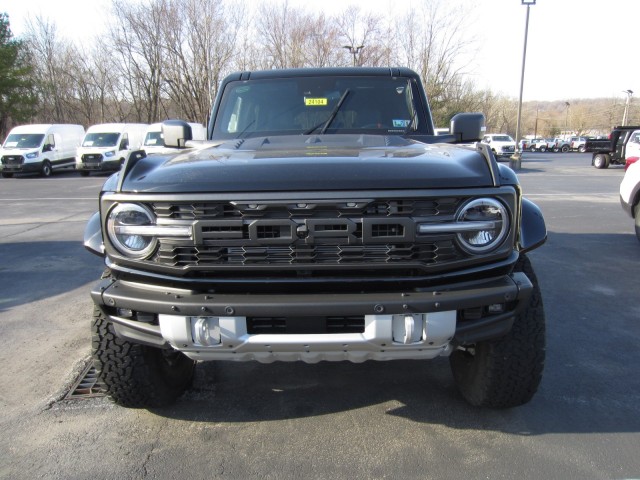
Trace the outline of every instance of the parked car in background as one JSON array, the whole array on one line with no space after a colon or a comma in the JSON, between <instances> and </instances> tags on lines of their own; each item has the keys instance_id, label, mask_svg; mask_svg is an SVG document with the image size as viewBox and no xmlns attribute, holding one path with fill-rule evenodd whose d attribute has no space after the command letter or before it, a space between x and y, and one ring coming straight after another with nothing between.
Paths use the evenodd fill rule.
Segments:
<instances>
[{"instance_id":1,"label":"parked car in background","mask_svg":"<svg viewBox=\"0 0 640 480\"><path fill-rule=\"evenodd\" d=\"M88 129L80 147L78 147L75 160L75 166L82 176L88 176L91 171L117 171L129 158L133 152L140 149L148 124L142 124L110 123L112 124L101 124L92 126Z\"/></svg>"},{"instance_id":2,"label":"parked car in background","mask_svg":"<svg viewBox=\"0 0 640 480\"><path fill-rule=\"evenodd\" d=\"M485 134L481 142L490 146L491 150L498 159L506 157L509 157L515 153L515 140L507 134Z\"/></svg>"},{"instance_id":3,"label":"parked car in background","mask_svg":"<svg viewBox=\"0 0 640 480\"><path fill-rule=\"evenodd\" d=\"M81 125L63 124L33 124L15 127L10 132L0 150L0 156L1 162L0 169L4 178L10 178L16 173L39 173L43 176L48 177L56 170L64 168L73 168L75 163L75 152L84 135L84 129Z\"/></svg>"},{"instance_id":4,"label":"parked car in background","mask_svg":"<svg viewBox=\"0 0 640 480\"><path fill-rule=\"evenodd\" d=\"M535 151L544 152L548 150L552 150L555 144L555 140L553 139L537 138L530 141L528 150Z\"/></svg>"},{"instance_id":5,"label":"parked car in background","mask_svg":"<svg viewBox=\"0 0 640 480\"><path fill-rule=\"evenodd\" d=\"M638 239L640 242L640 162L636 161L629 166L625 174L621 183L619 192L621 205L624 211L635 220L635 232Z\"/></svg>"},{"instance_id":6,"label":"parked car in background","mask_svg":"<svg viewBox=\"0 0 640 480\"><path fill-rule=\"evenodd\" d=\"M583 154L586 150L586 144L587 138L585 137L571 137L570 142L570 149L573 151L577 151Z\"/></svg>"},{"instance_id":7,"label":"parked car in background","mask_svg":"<svg viewBox=\"0 0 640 480\"><path fill-rule=\"evenodd\" d=\"M554 144L553 151L557 153L558 152L567 153L570 149L570 143L568 140L561 138L555 138L554 140Z\"/></svg>"},{"instance_id":8,"label":"parked car in background","mask_svg":"<svg viewBox=\"0 0 640 480\"><path fill-rule=\"evenodd\" d=\"M528 150L530 140L528 139L521 139L519 143L519 148L520 152Z\"/></svg>"},{"instance_id":9,"label":"parked car in background","mask_svg":"<svg viewBox=\"0 0 640 480\"><path fill-rule=\"evenodd\" d=\"M640 126L618 126L613 129L608 139L587 139L585 146L585 151L592 152L592 164L595 168L602 169L608 168L611 165L624 165L627 156L638 156L633 153L636 146L633 144L638 142L638 135L640 135ZM631 148L631 154L628 155L627 148ZM631 139L635 139L635 141L630 142Z\"/></svg>"}]
</instances>

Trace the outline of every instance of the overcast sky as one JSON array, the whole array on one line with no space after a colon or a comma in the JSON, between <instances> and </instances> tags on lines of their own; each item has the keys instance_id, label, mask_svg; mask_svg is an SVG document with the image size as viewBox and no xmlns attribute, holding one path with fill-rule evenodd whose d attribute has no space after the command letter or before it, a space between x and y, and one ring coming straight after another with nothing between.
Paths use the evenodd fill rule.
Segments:
<instances>
[{"instance_id":1,"label":"overcast sky","mask_svg":"<svg viewBox=\"0 0 640 480\"><path fill-rule=\"evenodd\" d=\"M536 5L530 7L529 29L523 98L527 100L567 100L579 98L614 97L626 98L623 90L632 89L640 97L640 61L635 58L640 30L640 0L537 0ZM478 88L486 88L515 98L519 97L526 13L527 7L522 5L520 0L468 0L466 4L469 11L467 20L477 40L477 54L467 68ZM12 30L16 36L24 33L26 16L41 15L57 23L59 33L74 40L90 37L96 32L104 31L110 0L5 0L0 10L9 14ZM404 13L421 0L322 0L318 2L307 0L288 0L291 6L322 9L331 14L343 11L350 4L358 5L364 10L370 9L379 13Z\"/></svg>"}]
</instances>

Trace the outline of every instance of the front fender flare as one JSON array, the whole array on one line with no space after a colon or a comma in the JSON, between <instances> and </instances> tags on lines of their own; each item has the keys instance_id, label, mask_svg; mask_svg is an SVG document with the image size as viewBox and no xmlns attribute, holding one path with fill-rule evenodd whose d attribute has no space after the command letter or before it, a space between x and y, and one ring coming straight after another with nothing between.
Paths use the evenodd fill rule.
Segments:
<instances>
[{"instance_id":1,"label":"front fender flare","mask_svg":"<svg viewBox=\"0 0 640 480\"><path fill-rule=\"evenodd\" d=\"M525 253L542 245L547 240L547 233L545 221L543 217L542 212L538 206L526 198L522 198L522 209L521 224L519 240L519 249L521 253Z\"/></svg>"},{"instance_id":2,"label":"front fender flare","mask_svg":"<svg viewBox=\"0 0 640 480\"><path fill-rule=\"evenodd\" d=\"M85 228L83 244L87 250L101 257L105 257L105 250L102 235L100 215L99 212L95 212L89 220Z\"/></svg>"}]
</instances>

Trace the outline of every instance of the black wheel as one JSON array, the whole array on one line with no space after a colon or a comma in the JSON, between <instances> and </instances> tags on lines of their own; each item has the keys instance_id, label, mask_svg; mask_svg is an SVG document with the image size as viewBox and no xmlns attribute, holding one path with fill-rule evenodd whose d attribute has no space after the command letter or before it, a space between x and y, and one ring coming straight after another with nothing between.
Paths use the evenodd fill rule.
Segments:
<instances>
[{"instance_id":1,"label":"black wheel","mask_svg":"<svg viewBox=\"0 0 640 480\"><path fill-rule=\"evenodd\" d=\"M14 174L12 173L14 172L2 172L2 177L5 178L12 178Z\"/></svg>"},{"instance_id":2,"label":"black wheel","mask_svg":"<svg viewBox=\"0 0 640 480\"><path fill-rule=\"evenodd\" d=\"M609 160L607 155L605 154L596 154L593 158L593 164L595 168L602 169L608 168L609 164Z\"/></svg>"},{"instance_id":3,"label":"black wheel","mask_svg":"<svg viewBox=\"0 0 640 480\"><path fill-rule=\"evenodd\" d=\"M532 145L529 149L531 152L535 152L536 150L535 146Z\"/></svg>"},{"instance_id":4,"label":"black wheel","mask_svg":"<svg viewBox=\"0 0 640 480\"><path fill-rule=\"evenodd\" d=\"M554 147L553 150L554 153L558 153L560 151L558 147Z\"/></svg>"},{"instance_id":5,"label":"black wheel","mask_svg":"<svg viewBox=\"0 0 640 480\"><path fill-rule=\"evenodd\" d=\"M528 304L522 312L516 316L512 329L509 334L495 341L484 341L458 349L450 356L450 363L457 388L465 399L474 406L498 408L510 408L527 403L534 396L542 377L545 355L545 318L541 294L535 274L529 260L525 255L521 255L514 270L524 272L533 284L533 291Z\"/></svg>"},{"instance_id":6,"label":"black wheel","mask_svg":"<svg viewBox=\"0 0 640 480\"><path fill-rule=\"evenodd\" d=\"M149 408L166 406L174 402L188 387L192 380L195 362L175 350L151 347L134 343L119 337L115 333L113 325L99 308L95 307L92 328L92 350L93 360L98 376L105 385L109 396L114 402L125 407L140 408Z\"/></svg>"},{"instance_id":7,"label":"black wheel","mask_svg":"<svg viewBox=\"0 0 640 480\"><path fill-rule=\"evenodd\" d=\"M48 160L44 160L42 166L41 171L41 175L45 177L50 177L52 173L52 168L50 163Z\"/></svg>"},{"instance_id":8,"label":"black wheel","mask_svg":"<svg viewBox=\"0 0 640 480\"><path fill-rule=\"evenodd\" d=\"M81 170L79 171L81 176L84 177L88 177L90 174L90 172L85 170Z\"/></svg>"},{"instance_id":9,"label":"black wheel","mask_svg":"<svg viewBox=\"0 0 640 480\"><path fill-rule=\"evenodd\" d=\"M539 150L541 152L545 152L546 150L546 146L541 146Z\"/></svg>"},{"instance_id":10,"label":"black wheel","mask_svg":"<svg viewBox=\"0 0 640 480\"><path fill-rule=\"evenodd\" d=\"M586 151L586 147L583 145L579 147L578 150L579 153L584 153Z\"/></svg>"},{"instance_id":11,"label":"black wheel","mask_svg":"<svg viewBox=\"0 0 640 480\"><path fill-rule=\"evenodd\" d=\"M563 153L567 153L569 150L569 146L567 145L563 145L561 148L561 152Z\"/></svg>"}]
</instances>

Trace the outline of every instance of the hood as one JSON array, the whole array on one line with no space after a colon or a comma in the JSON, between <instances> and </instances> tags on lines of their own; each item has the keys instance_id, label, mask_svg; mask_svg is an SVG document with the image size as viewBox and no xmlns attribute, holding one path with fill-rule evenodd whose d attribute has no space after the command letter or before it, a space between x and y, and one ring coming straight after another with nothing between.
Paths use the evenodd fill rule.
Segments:
<instances>
[{"instance_id":1,"label":"hood","mask_svg":"<svg viewBox=\"0 0 640 480\"><path fill-rule=\"evenodd\" d=\"M481 154L473 149L447 144L426 144L396 136L356 135L327 135L307 136L298 135L238 139L185 150L169 155L151 155L138 161L128 173L122 183L122 191L170 193L187 192L255 192L389 189L410 189L493 186L492 177L488 163Z\"/></svg>"}]
</instances>

